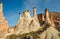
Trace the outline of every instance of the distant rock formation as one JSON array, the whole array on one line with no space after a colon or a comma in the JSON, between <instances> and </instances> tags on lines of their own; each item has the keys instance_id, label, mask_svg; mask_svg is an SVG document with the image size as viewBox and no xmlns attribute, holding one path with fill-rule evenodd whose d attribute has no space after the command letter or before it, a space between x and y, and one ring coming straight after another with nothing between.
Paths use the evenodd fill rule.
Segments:
<instances>
[{"instance_id":1,"label":"distant rock formation","mask_svg":"<svg viewBox=\"0 0 60 39\"><path fill-rule=\"evenodd\" d=\"M55 27L54 19L52 15L48 10L46 7L45 12L44 14L38 14L38 18L41 25L42 27L44 24L48 24L47 23L53 27Z\"/></svg>"}]
</instances>

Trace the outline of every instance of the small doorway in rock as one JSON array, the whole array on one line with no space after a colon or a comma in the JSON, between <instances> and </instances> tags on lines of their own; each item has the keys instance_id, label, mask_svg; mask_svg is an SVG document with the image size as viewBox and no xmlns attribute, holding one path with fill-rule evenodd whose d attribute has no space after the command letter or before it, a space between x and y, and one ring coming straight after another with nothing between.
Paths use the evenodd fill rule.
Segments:
<instances>
[{"instance_id":1,"label":"small doorway in rock","mask_svg":"<svg viewBox=\"0 0 60 39\"><path fill-rule=\"evenodd\" d=\"M26 36L22 39L31 39L30 36Z\"/></svg>"}]
</instances>

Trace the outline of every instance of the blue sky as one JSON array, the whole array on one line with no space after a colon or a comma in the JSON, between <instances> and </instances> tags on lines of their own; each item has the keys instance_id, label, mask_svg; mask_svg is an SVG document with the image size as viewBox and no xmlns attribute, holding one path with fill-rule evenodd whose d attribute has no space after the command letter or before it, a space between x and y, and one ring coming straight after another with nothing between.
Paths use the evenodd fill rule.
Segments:
<instances>
[{"instance_id":1,"label":"blue sky","mask_svg":"<svg viewBox=\"0 0 60 39\"><path fill-rule=\"evenodd\" d=\"M23 13L23 11L27 9L28 10L30 10L31 17L33 14L33 7L36 7L37 9L37 14L45 12L44 11L46 7L47 9L48 7L49 11L60 12L60 0L0 0L3 4L3 11L4 15L8 22L9 26L15 26L17 23L19 19L19 12L22 13Z\"/></svg>"}]
</instances>

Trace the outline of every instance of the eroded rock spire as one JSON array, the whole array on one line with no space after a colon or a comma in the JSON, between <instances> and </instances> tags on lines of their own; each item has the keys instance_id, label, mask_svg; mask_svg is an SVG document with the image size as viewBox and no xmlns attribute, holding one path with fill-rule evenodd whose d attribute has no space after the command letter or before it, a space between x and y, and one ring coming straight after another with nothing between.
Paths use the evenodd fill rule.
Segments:
<instances>
[{"instance_id":1,"label":"eroded rock spire","mask_svg":"<svg viewBox=\"0 0 60 39\"><path fill-rule=\"evenodd\" d=\"M46 23L49 23L50 25L51 21L50 23L49 12L47 8L45 10L45 17Z\"/></svg>"},{"instance_id":2,"label":"eroded rock spire","mask_svg":"<svg viewBox=\"0 0 60 39\"><path fill-rule=\"evenodd\" d=\"M52 17L49 12L47 8L45 10L45 22L49 24L51 25L49 26L54 26L53 18Z\"/></svg>"},{"instance_id":3,"label":"eroded rock spire","mask_svg":"<svg viewBox=\"0 0 60 39\"><path fill-rule=\"evenodd\" d=\"M3 15L3 13L2 2L0 2L0 30L3 30L7 29L8 25L7 21ZM3 24L4 25L2 25L2 24ZM2 29L1 28L2 26Z\"/></svg>"}]
</instances>

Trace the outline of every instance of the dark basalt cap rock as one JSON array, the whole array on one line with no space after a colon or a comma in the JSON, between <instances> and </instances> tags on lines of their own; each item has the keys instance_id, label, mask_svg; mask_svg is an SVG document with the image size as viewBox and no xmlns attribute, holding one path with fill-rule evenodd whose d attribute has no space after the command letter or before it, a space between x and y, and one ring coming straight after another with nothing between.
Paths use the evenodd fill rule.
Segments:
<instances>
[{"instance_id":1,"label":"dark basalt cap rock","mask_svg":"<svg viewBox=\"0 0 60 39\"><path fill-rule=\"evenodd\" d=\"M35 9L36 9L36 7L32 8Z\"/></svg>"},{"instance_id":2,"label":"dark basalt cap rock","mask_svg":"<svg viewBox=\"0 0 60 39\"><path fill-rule=\"evenodd\" d=\"M24 12L29 12L29 10L25 10L23 13L24 15Z\"/></svg>"},{"instance_id":3,"label":"dark basalt cap rock","mask_svg":"<svg viewBox=\"0 0 60 39\"><path fill-rule=\"evenodd\" d=\"M29 10L26 11L29 12Z\"/></svg>"},{"instance_id":4,"label":"dark basalt cap rock","mask_svg":"<svg viewBox=\"0 0 60 39\"><path fill-rule=\"evenodd\" d=\"M20 12L19 15L21 14Z\"/></svg>"},{"instance_id":5,"label":"dark basalt cap rock","mask_svg":"<svg viewBox=\"0 0 60 39\"><path fill-rule=\"evenodd\" d=\"M48 8L46 8L45 11L48 11Z\"/></svg>"},{"instance_id":6,"label":"dark basalt cap rock","mask_svg":"<svg viewBox=\"0 0 60 39\"><path fill-rule=\"evenodd\" d=\"M0 0L0 5L2 3Z\"/></svg>"},{"instance_id":7,"label":"dark basalt cap rock","mask_svg":"<svg viewBox=\"0 0 60 39\"><path fill-rule=\"evenodd\" d=\"M24 12L29 12L29 10L25 10Z\"/></svg>"}]
</instances>

